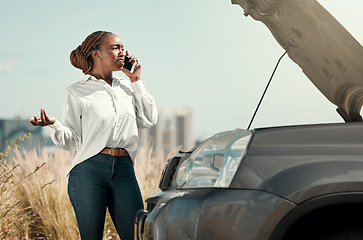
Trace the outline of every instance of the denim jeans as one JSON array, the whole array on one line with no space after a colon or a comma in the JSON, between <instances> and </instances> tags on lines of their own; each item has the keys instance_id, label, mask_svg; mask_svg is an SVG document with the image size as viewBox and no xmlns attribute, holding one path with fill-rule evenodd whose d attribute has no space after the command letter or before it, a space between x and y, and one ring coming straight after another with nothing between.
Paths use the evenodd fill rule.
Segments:
<instances>
[{"instance_id":1,"label":"denim jeans","mask_svg":"<svg viewBox=\"0 0 363 240\"><path fill-rule=\"evenodd\" d=\"M105 154L99 154L83 162L74 167L70 173L68 183L68 193L75 212L80 233L82 240L102 240L106 213L106 209L108 208L110 215L118 233L122 240L130 240L134 238L134 218L137 211L143 208L143 203L140 191L135 175L133 165L129 157L115 157Z\"/></svg>"}]
</instances>

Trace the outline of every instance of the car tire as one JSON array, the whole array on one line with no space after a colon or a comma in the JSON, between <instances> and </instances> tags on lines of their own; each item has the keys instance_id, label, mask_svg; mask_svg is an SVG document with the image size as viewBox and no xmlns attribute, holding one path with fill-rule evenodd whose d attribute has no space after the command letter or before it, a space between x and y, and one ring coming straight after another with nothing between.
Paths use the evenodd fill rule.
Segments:
<instances>
[{"instance_id":1,"label":"car tire","mask_svg":"<svg viewBox=\"0 0 363 240\"><path fill-rule=\"evenodd\" d=\"M353 230L348 230L334 233L322 239L323 240L362 240L363 238L363 229L351 229Z\"/></svg>"}]
</instances>

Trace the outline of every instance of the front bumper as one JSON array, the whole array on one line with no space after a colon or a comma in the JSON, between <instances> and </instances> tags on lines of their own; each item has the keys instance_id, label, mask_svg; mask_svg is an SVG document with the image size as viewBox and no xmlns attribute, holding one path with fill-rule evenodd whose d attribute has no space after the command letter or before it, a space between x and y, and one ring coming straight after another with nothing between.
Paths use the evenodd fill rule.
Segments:
<instances>
[{"instance_id":1,"label":"front bumper","mask_svg":"<svg viewBox=\"0 0 363 240\"><path fill-rule=\"evenodd\" d=\"M135 218L134 227L134 235L135 233L134 239L145 239L143 238L144 226L145 220L148 215L148 212L143 209L142 209L138 211Z\"/></svg>"},{"instance_id":2,"label":"front bumper","mask_svg":"<svg viewBox=\"0 0 363 240\"><path fill-rule=\"evenodd\" d=\"M148 211L139 211L138 215L135 220L135 240L149 240L153 239L162 240L209 239L207 240L219 239L242 240L240 239L257 240L267 240L278 223L289 211L295 207L295 204L270 193L253 190L211 189L195 189L191 190L177 190L161 192L160 191L146 200L148 204Z\"/></svg>"}]
</instances>

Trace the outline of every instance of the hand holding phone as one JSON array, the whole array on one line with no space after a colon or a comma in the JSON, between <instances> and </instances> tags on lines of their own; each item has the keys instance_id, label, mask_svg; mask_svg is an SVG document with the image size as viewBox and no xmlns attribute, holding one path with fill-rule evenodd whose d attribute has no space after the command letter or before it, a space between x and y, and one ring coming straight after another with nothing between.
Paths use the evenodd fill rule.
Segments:
<instances>
[{"instance_id":1,"label":"hand holding phone","mask_svg":"<svg viewBox=\"0 0 363 240\"><path fill-rule=\"evenodd\" d=\"M132 63L130 57L126 55L125 57L124 66L122 66L130 72L133 73L134 71L134 69L137 63L136 62L135 60L134 63Z\"/></svg>"}]
</instances>

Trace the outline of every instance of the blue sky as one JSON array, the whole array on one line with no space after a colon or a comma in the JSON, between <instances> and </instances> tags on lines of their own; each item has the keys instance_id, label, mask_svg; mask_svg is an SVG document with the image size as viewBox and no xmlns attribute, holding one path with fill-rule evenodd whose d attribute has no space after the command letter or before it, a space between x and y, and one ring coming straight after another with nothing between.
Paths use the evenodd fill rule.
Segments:
<instances>
[{"instance_id":1,"label":"blue sky","mask_svg":"<svg viewBox=\"0 0 363 240\"><path fill-rule=\"evenodd\" d=\"M3 1L0 22L2 32L0 40L0 79L1 93L0 118L27 117L39 114L40 108L46 109L49 114L61 119L62 96L65 88L82 78L82 72L71 65L69 61L69 53L80 44L89 33L98 30L112 31L119 36L130 53L138 57L142 67L142 76L155 99L159 108L191 108L193 112L193 133L196 138L203 138L217 132L238 128L246 128L277 60L284 51L277 43L265 25L243 15L243 9L237 5L232 5L230 0L117 0L109 0L101 2L92 0L72 1L34 0L36 1ZM302 72L300 68L286 56L281 62L273 81L252 127L331 122L342 122L333 105L316 89ZM359 0L318 0L361 44L363 39L362 22L363 1ZM124 75L120 71L116 75Z\"/></svg>"}]
</instances>

